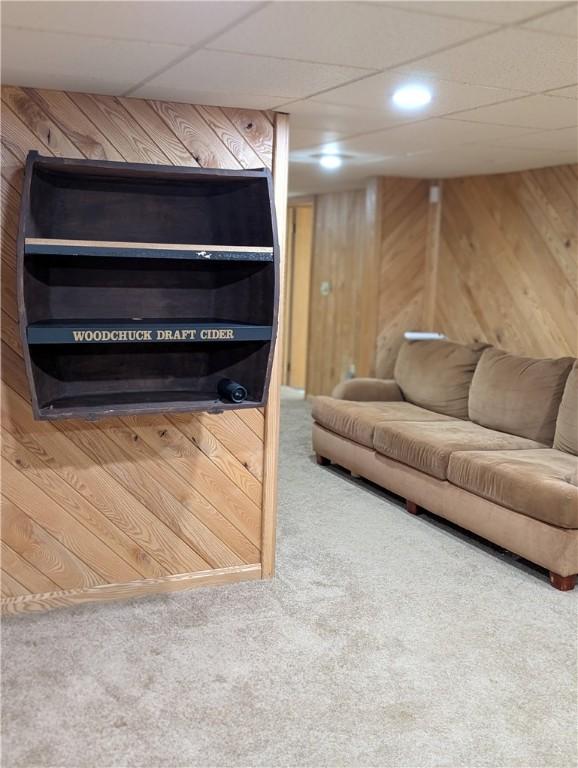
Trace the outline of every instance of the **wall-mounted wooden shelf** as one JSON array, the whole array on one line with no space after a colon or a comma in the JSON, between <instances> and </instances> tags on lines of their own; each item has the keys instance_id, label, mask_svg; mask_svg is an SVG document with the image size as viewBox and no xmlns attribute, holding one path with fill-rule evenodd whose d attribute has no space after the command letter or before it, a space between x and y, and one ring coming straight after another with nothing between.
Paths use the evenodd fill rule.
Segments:
<instances>
[{"instance_id":1,"label":"wall-mounted wooden shelf","mask_svg":"<svg viewBox=\"0 0 578 768\"><path fill-rule=\"evenodd\" d=\"M36 418L96 418L116 414L206 410L262 406L266 400L276 333L278 302L278 252L270 173L266 170L227 171L41 157L32 151L27 159L18 248L19 299L22 340ZM247 399L242 405L219 401L216 387L222 378L231 378L246 387Z\"/></svg>"}]
</instances>

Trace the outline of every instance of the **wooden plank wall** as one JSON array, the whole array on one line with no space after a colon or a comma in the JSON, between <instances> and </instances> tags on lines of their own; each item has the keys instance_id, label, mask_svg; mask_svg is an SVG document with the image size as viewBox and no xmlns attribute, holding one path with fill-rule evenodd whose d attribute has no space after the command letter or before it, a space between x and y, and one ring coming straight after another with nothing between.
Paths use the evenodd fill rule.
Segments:
<instances>
[{"instance_id":1,"label":"wooden plank wall","mask_svg":"<svg viewBox=\"0 0 578 768\"><path fill-rule=\"evenodd\" d=\"M372 375L390 378L404 330L436 330L460 342L486 341L513 353L530 356L578 356L578 166L568 165L516 173L448 179L440 183L440 203L429 203L429 188L435 181L384 177L370 180L365 190L321 195L316 198L310 343L307 394L328 394L354 364L357 376ZM332 282L333 290L327 298L319 295L320 280Z\"/></svg>"},{"instance_id":2,"label":"wooden plank wall","mask_svg":"<svg viewBox=\"0 0 578 768\"><path fill-rule=\"evenodd\" d=\"M312 268L309 334L306 390L308 395L326 394L354 368L357 375L365 375L359 363L362 348L365 342L361 333L361 316L364 310L363 302L359 301L365 281L365 271L368 265L366 242L366 190L319 195L315 200L314 252ZM325 282L329 283L330 289L326 296L321 294L321 285Z\"/></svg>"},{"instance_id":3,"label":"wooden plank wall","mask_svg":"<svg viewBox=\"0 0 578 768\"><path fill-rule=\"evenodd\" d=\"M15 252L23 162L30 148L45 155L226 168L274 167L281 243L286 202L287 116L263 112L10 87L2 87L2 538L2 605L5 612L40 610L55 606L186 588L201 583L217 583L271 575L274 566L276 465L278 426L278 360L275 366L268 409L253 409L214 415L205 414L120 418L99 422L33 422L18 333L15 288Z\"/></svg>"},{"instance_id":4,"label":"wooden plank wall","mask_svg":"<svg viewBox=\"0 0 578 768\"><path fill-rule=\"evenodd\" d=\"M390 376L404 330L421 325L425 287L424 276L429 209L428 197L429 181L401 178L376 177L370 180L363 190L318 195L315 201L315 228L312 275L310 333L307 381L307 395L329 394L335 385L354 370L356 376ZM325 297L320 294L321 281L330 282L332 291Z\"/></svg>"},{"instance_id":5,"label":"wooden plank wall","mask_svg":"<svg viewBox=\"0 0 578 768\"><path fill-rule=\"evenodd\" d=\"M421 179L385 178L380 180L382 190L378 221L379 235L379 272L376 284L379 292L378 308L375 375L384 378L391 378L398 351L403 339L404 330L422 328L426 284L425 275L428 223L430 212L429 197L429 182Z\"/></svg>"},{"instance_id":6,"label":"wooden plank wall","mask_svg":"<svg viewBox=\"0 0 578 768\"><path fill-rule=\"evenodd\" d=\"M578 165L566 165L523 172L444 180L443 185L438 263L434 268L438 278L428 283L429 299L433 307L432 327L461 342L484 340L516 354L531 356L578 356Z\"/></svg>"}]
</instances>

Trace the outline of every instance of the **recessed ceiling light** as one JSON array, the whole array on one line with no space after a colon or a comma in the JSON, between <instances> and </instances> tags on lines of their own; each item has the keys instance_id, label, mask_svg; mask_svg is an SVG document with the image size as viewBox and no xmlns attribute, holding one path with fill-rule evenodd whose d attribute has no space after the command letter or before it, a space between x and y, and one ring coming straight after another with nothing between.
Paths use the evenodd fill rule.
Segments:
<instances>
[{"instance_id":1,"label":"recessed ceiling light","mask_svg":"<svg viewBox=\"0 0 578 768\"><path fill-rule=\"evenodd\" d=\"M418 109L427 105L432 99L432 93L430 89L424 85L414 84L410 84L399 88L394 93L392 98L393 102L398 108L407 110Z\"/></svg>"},{"instance_id":2,"label":"recessed ceiling light","mask_svg":"<svg viewBox=\"0 0 578 768\"><path fill-rule=\"evenodd\" d=\"M343 161L341 156L333 154L324 154L319 157L319 163L324 169L329 170L335 170L341 167Z\"/></svg>"}]
</instances>

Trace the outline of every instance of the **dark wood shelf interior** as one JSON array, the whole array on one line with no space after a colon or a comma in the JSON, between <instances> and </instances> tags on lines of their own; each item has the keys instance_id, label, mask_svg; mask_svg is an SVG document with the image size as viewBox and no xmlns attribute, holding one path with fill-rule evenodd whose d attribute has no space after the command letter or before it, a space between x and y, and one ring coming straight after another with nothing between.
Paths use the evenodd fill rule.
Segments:
<instances>
[{"instance_id":1,"label":"dark wood shelf interior","mask_svg":"<svg viewBox=\"0 0 578 768\"><path fill-rule=\"evenodd\" d=\"M203 244L229 246L274 246L268 179L265 173L251 175L215 174L176 174L166 171L140 172L129 167L110 169L109 173L81 165L59 165L54 163L38 162L31 187L31 227L26 233L27 238L49 238L100 241L120 241L142 243Z\"/></svg>"},{"instance_id":2,"label":"dark wood shelf interior","mask_svg":"<svg viewBox=\"0 0 578 768\"><path fill-rule=\"evenodd\" d=\"M55 407L66 403L68 407L133 401L146 403L166 402L171 400L218 403L217 385L222 378L227 377L242 382L248 393L248 399L257 403L262 401L264 384L262 369L268 357L269 342L252 341L208 344L200 343L155 343L99 344L97 355L93 345L33 345L29 346L33 368L40 384L38 388L38 403L40 408Z\"/></svg>"},{"instance_id":3,"label":"dark wood shelf interior","mask_svg":"<svg viewBox=\"0 0 578 768\"><path fill-rule=\"evenodd\" d=\"M235 318L236 322L272 326L274 307L275 265L271 262L242 262L168 261L161 259L148 259L144 265L131 258L116 258L112 267L110 259L98 257L53 256L48 260L26 255L25 259L28 324L50 320L83 320L125 317L178 319L194 317L198 319L205 317L217 321Z\"/></svg>"}]
</instances>

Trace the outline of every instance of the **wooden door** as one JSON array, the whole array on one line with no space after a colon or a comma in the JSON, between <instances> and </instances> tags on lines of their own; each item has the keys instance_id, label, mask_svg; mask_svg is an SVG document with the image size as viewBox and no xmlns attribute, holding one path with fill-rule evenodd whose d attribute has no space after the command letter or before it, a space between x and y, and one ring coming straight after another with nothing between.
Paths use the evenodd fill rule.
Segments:
<instances>
[{"instance_id":1,"label":"wooden door","mask_svg":"<svg viewBox=\"0 0 578 768\"><path fill-rule=\"evenodd\" d=\"M284 384L304 390L306 382L307 345L309 326L309 310L313 225L313 204L301 204L289 206L288 217L287 239L285 320L286 342L284 350Z\"/></svg>"}]
</instances>

